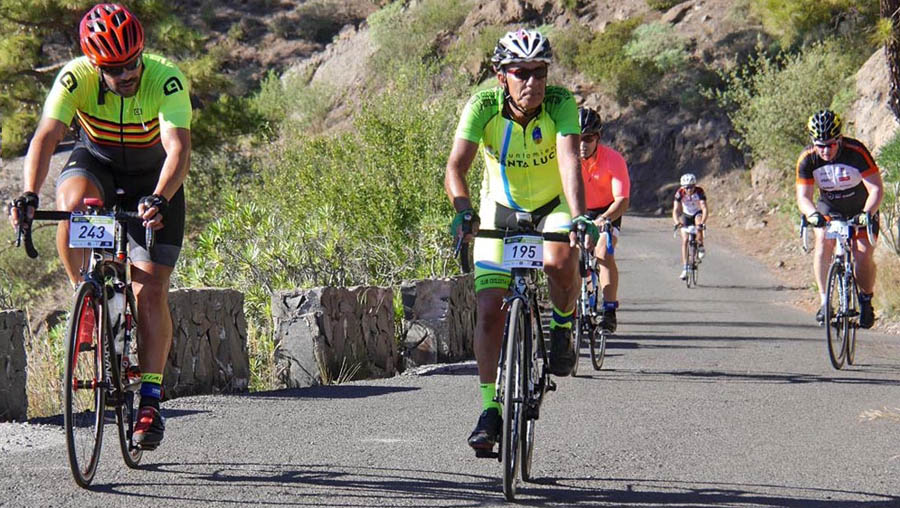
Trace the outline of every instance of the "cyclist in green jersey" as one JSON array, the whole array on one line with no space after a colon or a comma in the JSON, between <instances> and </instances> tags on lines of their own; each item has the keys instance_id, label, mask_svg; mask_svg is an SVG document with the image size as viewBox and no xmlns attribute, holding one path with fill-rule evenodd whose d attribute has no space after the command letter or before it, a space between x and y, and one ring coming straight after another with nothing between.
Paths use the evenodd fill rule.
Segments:
<instances>
[{"instance_id":1,"label":"cyclist in green jersey","mask_svg":"<svg viewBox=\"0 0 900 508\"><path fill-rule=\"evenodd\" d=\"M148 251L142 230L129 228L129 252L133 262L131 276L136 296L140 338L139 351L142 376L140 406L134 440L145 450L155 449L163 438L164 422L159 412L162 375L173 337L168 301L169 281L182 244L185 211L182 185L189 169L191 105L185 77L174 64L161 57L144 53L144 31L136 16L119 4L95 4L81 20L79 34L83 56L70 61L60 72L45 102L43 114L25 158L23 194L15 200L31 214L38 206L38 193L48 174L51 155L63 139L72 120L77 118L82 133L56 182L57 209L70 211L83 209L83 198L99 198L112 207L121 188L120 204L127 209L137 209L143 218L143 225L156 229L156 245ZM68 248L68 223L61 222L57 234L57 249L73 285L80 277L84 250ZM28 217L19 217L14 207L11 218L13 225L29 226Z\"/></svg>"},{"instance_id":2,"label":"cyclist in green jersey","mask_svg":"<svg viewBox=\"0 0 900 508\"><path fill-rule=\"evenodd\" d=\"M539 229L546 232L571 232L579 223L588 233L587 247L592 249L598 235L596 226L586 216L579 150L580 128L577 107L572 93L561 87L547 85L547 73L552 54L549 42L539 32L519 29L503 36L496 46L492 61L500 86L476 93L468 102L462 114L446 169L445 189L457 212L450 230L457 239L463 235L463 224L468 216L474 233L481 224L487 229L505 229L517 211L530 212ZM502 267L502 240L476 237L474 250L477 314L474 346L481 387L483 411L467 443L477 450L492 449L498 438L501 426L500 406L494 399L496 372L504 325L504 311L501 307L510 282L510 271ZM548 275L552 305L550 362L553 375L569 375L577 357L572 344L571 332L578 289L577 253L575 235L572 231L570 243L544 242L544 271ZM486 164L483 182L479 216L473 211L466 176L480 147ZM472 236L467 234L463 240L471 242Z\"/></svg>"}]
</instances>

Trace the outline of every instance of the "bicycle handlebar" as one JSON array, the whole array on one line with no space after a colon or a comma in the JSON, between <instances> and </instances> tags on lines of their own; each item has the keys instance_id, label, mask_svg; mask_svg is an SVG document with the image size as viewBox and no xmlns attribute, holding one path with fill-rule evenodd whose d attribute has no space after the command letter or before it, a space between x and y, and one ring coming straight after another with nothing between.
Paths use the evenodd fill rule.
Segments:
<instances>
[{"instance_id":1,"label":"bicycle handlebar","mask_svg":"<svg viewBox=\"0 0 900 508\"><path fill-rule=\"evenodd\" d=\"M19 215L25 219L20 221L16 229L16 247L20 247L24 240L26 253L28 257L34 259L40 255L33 245L31 223L36 220L47 221L66 221L71 218L72 212L65 211L45 210L35 210L33 217L28 220L23 210L19 210ZM115 221L129 220L127 219L143 220L140 214L136 212L118 211L114 215ZM147 250L152 249L155 244L155 232L151 227L145 227L145 243ZM22 227L27 224L28 227ZM10 206L10 210L14 207Z\"/></svg>"},{"instance_id":2,"label":"bicycle handlebar","mask_svg":"<svg viewBox=\"0 0 900 508\"><path fill-rule=\"evenodd\" d=\"M823 228L830 222L837 220L843 220L853 227L857 228L861 227L860 222L860 217L866 216L866 231L867 239L870 244L874 243L876 234L874 220L872 214L865 212L856 215L848 219L846 219L838 215L823 215L825 222L822 226L814 226L812 227ZM803 243L803 249L805 253L809 253L808 242L808 229L811 225L808 220L805 214L801 214L801 236Z\"/></svg>"}]
</instances>

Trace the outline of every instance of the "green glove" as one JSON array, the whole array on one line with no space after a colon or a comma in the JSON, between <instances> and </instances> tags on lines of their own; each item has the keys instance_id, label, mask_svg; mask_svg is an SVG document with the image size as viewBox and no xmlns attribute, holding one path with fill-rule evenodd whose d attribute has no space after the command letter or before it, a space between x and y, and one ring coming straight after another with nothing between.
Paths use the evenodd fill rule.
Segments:
<instances>
[{"instance_id":1,"label":"green glove","mask_svg":"<svg viewBox=\"0 0 900 508\"><path fill-rule=\"evenodd\" d=\"M572 230L576 230L579 224L584 224L584 229L585 233L591 237L595 244L599 238L599 230L595 223L591 219L585 215L581 215L573 219L572 224Z\"/></svg>"},{"instance_id":2,"label":"green glove","mask_svg":"<svg viewBox=\"0 0 900 508\"><path fill-rule=\"evenodd\" d=\"M869 224L869 214L865 213L862 213L857 216L856 221L857 225L865 227Z\"/></svg>"},{"instance_id":3,"label":"green glove","mask_svg":"<svg viewBox=\"0 0 900 508\"><path fill-rule=\"evenodd\" d=\"M478 216L473 209L469 208L458 212L453 219L450 225L449 230L450 235L455 239L457 235L457 230L463 223L467 217L471 217L471 222L481 222Z\"/></svg>"}]
</instances>

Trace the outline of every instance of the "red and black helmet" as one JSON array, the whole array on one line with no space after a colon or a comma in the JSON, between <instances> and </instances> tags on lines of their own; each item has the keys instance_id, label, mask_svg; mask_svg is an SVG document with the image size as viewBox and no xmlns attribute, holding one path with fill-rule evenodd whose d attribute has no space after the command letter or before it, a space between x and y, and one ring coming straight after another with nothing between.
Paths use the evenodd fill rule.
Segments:
<instances>
[{"instance_id":1,"label":"red and black helmet","mask_svg":"<svg viewBox=\"0 0 900 508\"><path fill-rule=\"evenodd\" d=\"M144 31L138 19L121 4L103 3L96 5L89 10L81 20L79 32L80 44L83 52L94 65L101 66L113 66L125 64L140 54L144 47Z\"/></svg>"}]
</instances>

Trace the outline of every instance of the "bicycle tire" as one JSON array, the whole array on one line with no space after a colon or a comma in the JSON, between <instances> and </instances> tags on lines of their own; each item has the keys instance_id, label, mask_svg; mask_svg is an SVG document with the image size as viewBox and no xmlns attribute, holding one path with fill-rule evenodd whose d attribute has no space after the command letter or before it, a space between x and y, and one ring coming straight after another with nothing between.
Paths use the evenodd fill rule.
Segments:
<instances>
[{"instance_id":1,"label":"bicycle tire","mask_svg":"<svg viewBox=\"0 0 900 508\"><path fill-rule=\"evenodd\" d=\"M524 358L528 360L522 379L523 387L534 387L528 389L528 398L535 396L536 388L541 385L541 378L542 372L541 365L537 360L539 343L543 338L535 339L540 329L537 325L537 321L540 317L535 310L530 311L529 327L531 340L526 343ZM536 418L526 412L522 419L522 450L521 469L522 481L532 481L532 462L535 442Z\"/></svg>"},{"instance_id":2,"label":"bicycle tire","mask_svg":"<svg viewBox=\"0 0 900 508\"><path fill-rule=\"evenodd\" d=\"M125 369L126 366L120 354L116 356L120 366L119 385L119 390L122 396L122 402L116 406L116 421L121 452L124 462L129 468L138 469L142 458L142 450L135 445L132 440L137 411L137 402L140 383L130 383L128 373ZM132 292L129 287L126 291L127 312L130 317L126 319L126 324L130 318L131 334L131 338L124 353L129 354L130 358L137 359L137 347L139 339L136 302ZM138 363L129 359L129 366L139 367Z\"/></svg>"},{"instance_id":3,"label":"bicycle tire","mask_svg":"<svg viewBox=\"0 0 900 508\"><path fill-rule=\"evenodd\" d=\"M825 317L826 341L830 361L833 367L838 370L843 367L847 347L844 323L847 319L841 301L843 265L839 263L833 263L829 269L826 286Z\"/></svg>"},{"instance_id":4,"label":"bicycle tire","mask_svg":"<svg viewBox=\"0 0 900 508\"><path fill-rule=\"evenodd\" d=\"M607 333L599 327L595 327L592 331L590 339L591 359L594 370L599 371L602 367L604 361L607 338Z\"/></svg>"},{"instance_id":5,"label":"bicycle tire","mask_svg":"<svg viewBox=\"0 0 900 508\"><path fill-rule=\"evenodd\" d=\"M523 358L522 349L524 326L524 313L522 308L523 302L519 299L514 299L507 317L503 388L503 402L504 410L501 449L501 460L503 467L503 491L507 500L514 501L516 492L516 479L518 473L521 444L521 422L523 410L522 362Z\"/></svg>"},{"instance_id":6,"label":"bicycle tire","mask_svg":"<svg viewBox=\"0 0 900 508\"><path fill-rule=\"evenodd\" d=\"M858 290L855 278L851 272L849 275L849 309L851 317L849 320L849 328L850 328L847 346L846 364L853 365L855 361L856 338L860 316L860 308L858 296Z\"/></svg>"},{"instance_id":7,"label":"bicycle tire","mask_svg":"<svg viewBox=\"0 0 900 508\"><path fill-rule=\"evenodd\" d=\"M585 301L587 297L586 283L583 278L582 283L582 289L576 307L577 314L574 325L575 330L574 347L576 358L571 374L572 377L576 377L578 370L581 346L584 339L584 335L590 319L589 305Z\"/></svg>"},{"instance_id":8,"label":"bicycle tire","mask_svg":"<svg viewBox=\"0 0 900 508\"><path fill-rule=\"evenodd\" d=\"M107 391L104 381L104 364L106 360L106 342L100 339L105 332L105 320L96 318L106 312L100 303L93 284L83 281L76 290L72 313L69 318L66 346L66 361L64 379L64 424L69 465L75 481L81 487L88 488L95 475L99 461L103 432ZM80 340L82 327L92 327L88 342ZM93 318L93 324L88 323Z\"/></svg>"}]
</instances>

